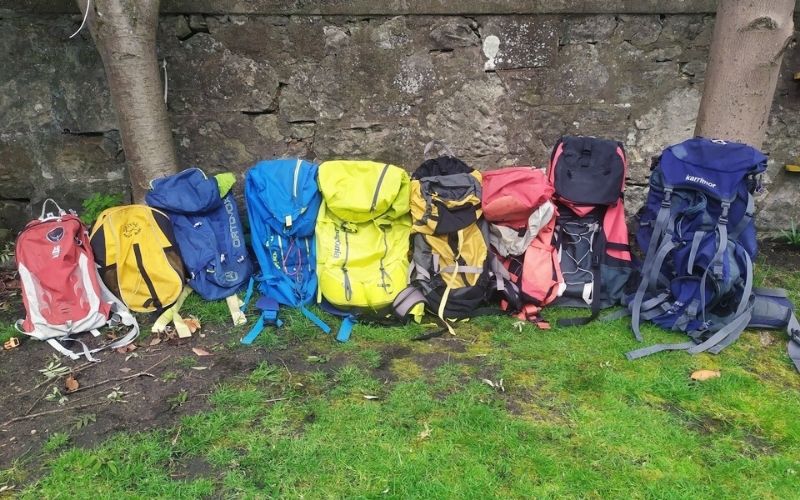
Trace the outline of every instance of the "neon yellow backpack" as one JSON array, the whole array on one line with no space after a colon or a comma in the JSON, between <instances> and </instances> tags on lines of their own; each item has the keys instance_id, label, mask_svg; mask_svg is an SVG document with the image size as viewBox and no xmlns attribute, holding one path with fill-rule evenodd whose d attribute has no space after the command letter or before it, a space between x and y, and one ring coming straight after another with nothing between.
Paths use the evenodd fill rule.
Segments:
<instances>
[{"instance_id":1,"label":"neon yellow backpack","mask_svg":"<svg viewBox=\"0 0 800 500\"><path fill-rule=\"evenodd\" d=\"M336 340L346 341L355 318L359 314L378 316L390 313L393 300L398 293L405 288L409 263L410 209L410 183L408 174L401 168L390 164L367 161L338 161L326 161L319 166L318 180L323 199L316 223L317 272L319 280L318 303L334 306L325 310L345 317Z\"/></svg>"},{"instance_id":2,"label":"neon yellow backpack","mask_svg":"<svg viewBox=\"0 0 800 500\"><path fill-rule=\"evenodd\" d=\"M132 310L138 312L162 311L177 301L184 287L184 269L169 218L163 212L144 205L129 205L107 209L100 214L92 229L90 240L100 275L108 288Z\"/></svg>"}]
</instances>

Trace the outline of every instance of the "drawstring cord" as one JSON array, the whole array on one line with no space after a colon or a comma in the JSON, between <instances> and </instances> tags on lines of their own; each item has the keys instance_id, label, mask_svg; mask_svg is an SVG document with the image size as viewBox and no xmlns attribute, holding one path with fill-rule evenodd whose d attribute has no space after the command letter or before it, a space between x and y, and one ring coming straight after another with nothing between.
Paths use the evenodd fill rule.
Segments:
<instances>
[{"instance_id":1,"label":"drawstring cord","mask_svg":"<svg viewBox=\"0 0 800 500\"><path fill-rule=\"evenodd\" d=\"M87 3L82 22L77 31L75 31L71 36L70 34L69 39L71 39L77 35L84 27L87 21L91 3L91 0L87 0Z\"/></svg>"},{"instance_id":2,"label":"drawstring cord","mask_svg":"<svg viewBox=\"0 0 800 500\"><path fill-rule=\"evenodd\" d=\"M168 94L168 84L167 63L166 58L164 58L162 63L162 67L164 71L164 103L167 104Z\"/></svg>"}]
</instances>

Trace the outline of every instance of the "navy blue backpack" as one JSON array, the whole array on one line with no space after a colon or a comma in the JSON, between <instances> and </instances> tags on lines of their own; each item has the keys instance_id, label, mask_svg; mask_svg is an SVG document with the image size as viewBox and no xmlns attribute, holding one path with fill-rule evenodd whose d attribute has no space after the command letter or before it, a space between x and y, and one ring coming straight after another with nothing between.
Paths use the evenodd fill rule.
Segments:
<instances>
[{"instance_id":1,"label":"navy blue backpack","mask_svg":"<svg viewBox=\"0 0 800 500\"><path fill-rule=\"evenodd\" d=\"M259 321L241 341L245 344L251 344L267 323L280 327L282 323L278 316L279 305L299 308L304 315L328 334L331 329L305 307L316 299L317 287L315 235L316 220L322 198L317 183L318 165L301 159L277 159L259 162L246 173L245 188L245 198L250 225L252 246L260 267L260 273L254 278L262 297L255 303L262 312ZM249 302L253 286L252 280L244 302Z\"/></svg>"},{"instance_id":2,"label":"navy blue backpack","mask_svg":"<svg viewBox=\"0 0 800 500\"><path fill-rule=\"evenodd\" d=\"M208 178L199 168L191 168L174 175L154 180L146 197L147 204L164 212L169 216L185 267L189 273L188 285L205 300L220 300L235 294L250 278L253 268L247 249L236 203L231 192L221 195L217 177Z\"/></svg>"},{"instance_id":3,"label":"navy blue backpack","mask_svg":"<svg viewBox=\"0 0 800 500\"><path fill-rule=\"evenodd\" d=\"M735 341L748 326L769 327L789 327L790 355L800 371L800 326L794 317L791 304L782 290L753 288L753 264L757 251L753 195L760 186L760 176L766 168L767 157L748 145L698 137L666 148L651 172L647 201L638 215L639 227L636 238L645 255L636 292L626 298L632 318L632 329L637 340L641 341L640 321L648 320L663 328L687 333L690 341L673 344L660 344L629 352L626 357L634 359L665 350L685 350L692 354L703 352L717 353Z\"/></svg>"}]
</instances>

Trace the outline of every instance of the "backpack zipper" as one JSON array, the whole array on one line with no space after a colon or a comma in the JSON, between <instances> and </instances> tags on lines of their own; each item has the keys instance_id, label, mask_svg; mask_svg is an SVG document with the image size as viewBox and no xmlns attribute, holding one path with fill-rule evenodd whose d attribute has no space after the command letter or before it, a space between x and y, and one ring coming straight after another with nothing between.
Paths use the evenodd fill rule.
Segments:
<instances>
[{"instance_id":1,"label":"backpack zipper","mask_svg":"<svg viewBox=\"0 0 800 500\"><path fill-rule=\"evenodd\" d=\"M382 233L384 246L384 253L380 260L381 283L379 286L387 293L390 286L386 280L388 274L385 269L384 265L384 261L388 253L388 245L386 231L384 227L378 226Z\"/></svg>"},{"instance_id":2,"label":"backpack zipper","mask_svg":"<svg viewBox=\"0 0 800 500\"><path fill-rule=\"evenodd\" d=\"M345 295L345 299L349 302L352 297L352 290L347 267L347 262L349 258L349 245L348 232L345 230L343 230L345 241L345 254L344 261L341 268L343 273L343 282Z\"/></svg>"},{"instance_id":3,"label":"backpack zipper","mask_svg":"<svg viewBox=\"0 0 800 500\"><path fill-rule=\"evenodd\" d=\"M389 166L389 164L385 164L378 179L378 181L374 193L370 210L370 213L374 211L376 207L379 193L382 183Z\"/></svg>"}]
</instances>

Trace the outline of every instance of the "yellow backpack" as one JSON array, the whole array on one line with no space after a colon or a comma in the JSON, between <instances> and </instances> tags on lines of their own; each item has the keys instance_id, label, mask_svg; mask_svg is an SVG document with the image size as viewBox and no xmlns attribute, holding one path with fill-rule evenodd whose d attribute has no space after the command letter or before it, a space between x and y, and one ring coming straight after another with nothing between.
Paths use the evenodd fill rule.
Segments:
<instances>
[{"instance_id":1,"label":"yellow backpack","mask_svg":"<svg viewBox=\"0 0 800 500\"><path fill-rule=\"evenodd\" d=\"M144 205L130 205L106 209L100 214L92 229L90 240L100 274L106 286L132 310L138 312L152 312L162 310L174 303L182 293L185 279L184 270L169 218L162 212Z\"/></svg>"},{"instance_id":2,"label":"yellow backpack","mask_svg":"<svg viewBox=\"0 0 800 500\"><path fill-rule=\"evenodd\" d=\"M317 272L319 280L318 303L324 299L336 309L373 315L388 313L397 293L405 288L409 263L408 257L411 220L409 212L410 184L408 175L402 168L388 164L369 161L342 161L326 161L319 166L318 180L323 199L316 223ZM345 336L340 329L339 340L346 340Z\"/></svg>"}]
</instances>

